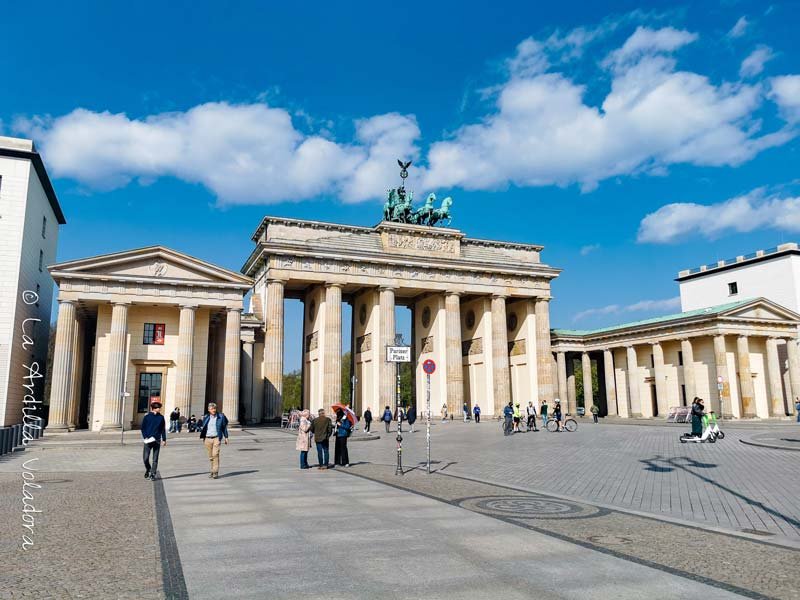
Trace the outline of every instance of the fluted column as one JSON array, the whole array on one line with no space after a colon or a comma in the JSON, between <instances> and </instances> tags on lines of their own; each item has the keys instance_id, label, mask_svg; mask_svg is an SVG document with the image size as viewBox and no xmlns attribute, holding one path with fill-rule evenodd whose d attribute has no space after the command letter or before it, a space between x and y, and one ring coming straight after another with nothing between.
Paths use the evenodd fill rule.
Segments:
<instances>
[{"instance_id":1,"label":"fluted column","mask_svg":"<svg viewBox=\"0 0 800 600\"><path fill-rule=\"evenodd\" d=\"M122 394L124 390L127 363L126 359L127 339L128 303L112 303L112 315L107 364L105 411L103 429L113 429L122 427L123 422L122 407Z\"/></svg>"},{"instance_id":2,"label":"fluted column","mask_svg":"<svg viewBox=\"0 0 800 600\"><path fill-rule=\"evenodd\" d=\"M576 414L577 398L576 382L575 371L575 364L574 357L572 357L567 354L567 363L566 367L567 371L567 381L566 408L563 412L567 414Z\"/></svg>"},{"instance_id":3,"label":"fluted column","mask_svg":"<svg viewBox=\"0 0 800 600\"><path fill-rule=\"evenodd\" d=\"M626 401L620 405L621 411L620 416L627 417L631 416L634 400L639 400L638 367L638 361L635 347L631 345L626 347L627 359L627 371L626 375L628 386L628 391Z\"/></svg>"},{"instance_id":4,"label":"fluted column","mask_svg":"<svg viewBox=\"0 0 800 600\"><path fill-rule=\"evenodd\" d=\"M742 409L742 416L755 416L754 388L750 363L750 359L749 344L747 336L741 335L737 339L737 358L739 374L740 392L740 398Z\"/></svg>"},{"instance_id":5,"label":"fluted column","mask_svg":"<svg viewBox=\"0 0 800 600\"><path fill-rule=\"evenodd\" d=\"M788 404L790 412L794 414L795 410L795 404L800 398L800 353L798 350L797 340L792 338L786 339L787 347L788 363L790 379L791 397Z\"/></svg>"},{"instance_id":6,"label":"fluted column","mask_svg":"<svg viewBox=\"0 0 800 600\"><path fill-rule=\"evenodd\" d=\"M687 405L691 405L697 393L693 352L693 347L690 339L681 339L681 349L683 364L683 377L686 394Z\"/></svg>"},{"instance_id":7,"label":"fluted column","mask_svg":"<svg viewBox=\"0 0 800 600\"><path fill-rule=\"evenodd\" d=\"M660 343L653 343L652 348L654 363L654 375L656 390L656 397L659 416L666 416L668 405L668 394L663 349ZM652 406L650 402L646 402L647 406L643 413L652 417Z\"/></svg>"},{"instance_id":8,"label":"fluted column","mask_svg":"<svg viewBox=\"0 0 800 600\"><path fill-rule=\"evenodd\" d=\"M508 345L506 309L506 298L502 296L493 296L491 302L492 344L492 355L494 390L494 407L497 414L501 413L503 409L510 401L510 367Z\"/></svg>"},{"instance_id":9,"label":"fluted column","mask_svg":"<svg viewBox=\"0 0 800 600\"><path fill-rule=\"evenodd\" d=\"M549 298L536 298L534 304L537 371L538 399L540 404L544 400L552 403L554 396L554 388L550 331L549 306Z\"/></svg>"},{"instance_id":10,"label":"fluted column","mask_svg":"<svg viewBox=\"0 0 800 600\"><path fill-rule=\"evenodd\" d=\"M566 353L562 351L556 353L558 377L558 388L559 400L562 401L566 400L568 396L567 387L567 376Z\"/></svg>"},{"instance_id":11,"label":"fluted column","mask_svg":"<svg viewBox=\"0 0 800 600\"><path fill-rule=\"evenodd\" d=\"M379 374L379 403L381 408L386 406L395 407L396 381L395 364L386 362L386 346L394 345L395 337L395 294L393 288L383 287L379 289L379 322L380 340L379 359L380 363L377 370Z\"/></svg>"},{"instance_id":12,"label":"fluted column","mask_svg":"<svg viewBox=\"0 0 800 600\"><path fill-rule=\"evenodd\" d=\"M175 407L179 408L182 414L187 416L191 414L191 404L193 377L193 348L196 308L195 305L181 305L180 310L175 389Z\"/></svg>"},{"instance_id":13,"label":"fluted column","mask_svg":"<svg viewBox=\"0 0 800 600\"><path fill-rule=\"evenodd\" d=\"M77 428L79 417L81 386L81 378L82 372L83 330L84 326L76 309L75 322L75 331L73 349L73 356L71 372L72 385L68 407L68 422L69 430L72 431Z\"/></svg>"},{"instance_id":14,"label":"fluted column","mask_svg":"<svg viewBox=\"0 0 800 600\"><path fill-rule=\"evenodd\" d=\"M613 359L613 355L610 349L603 349L604 369L604 373L607 410L609 415L614 415L618 414L615 373Z\"/></svg>"},{"instance_id":15,"label":"fluted column","mask_svg":"<svg viewBox=\"0 0 800 600\"><path fill-rule=\"evenodd\" d=\"M448 412L453 415L457 415L461 413L464 400L464 390L461 343L460 299L458 293L448 292L445 296L446 357L447 395Z\"/></svg>"},{"instance_id":16,"label":"fluted column","mask_svg":"<svg viewBox=\"0 0 800 600\"><path fill-rule=\"evenodd\" d=\"M241 308L228 308L226 316L224 356L223 404L222 409L229 421L230 425L239 425L239 419L240 353Z\"/></svg>"},{"instance_id":17,"label":"fluted column","mask_svg":"<svg viewBox=\"0 0 800 600\"><path fill-rule=\"evenodd\" d=\"M324 358L323 389L323 401L326 408L341 402L341 392L342 324L342 286L338 283L328 283L325 288L325 316L324 325L325 329L323 354Z\"/></svg>"},{"instance_id":18,"label":"fluted column","mask_svg":"<svg viewBox=\"0 0 800 600\"><path fill-rule=\"evenodd\" d=\"M242 337L241 362L241 378L240 382L241 388L240 392L242 403L245 407L245 415L243 420L247 424L258 423L261 419L260 411L254 406L253 397L253 380L254 340L252 335Z\"/></svg>"},{"instance_id":19,"label":"fluted column","mask_svg":"<svg viewBox=\"0 0 800 600\"><path fill-rule=\"evenodd\" d=\"M769 404L769 411L772 416L783 417L786 413L784 405L783 389L780 364L778 352L778 339L770 337L766 341L766 356L768 380Z\"/></svg>"},{"instance_id":20,"label":"fluted column","mask_svg":"<svg viewBox=\"0 0 800 600\"><path fill-rule=\"evenodd\" d=\"M264 345L263 369L265 378L264 397L264 420L273 420L280 417L282 410L282 395L284 348L284 280L268 280L266 293Z\"/></svg>"},{"instance_id":21,"label":"fluted column","mask_svg":"<svg viewBox=\"0 0 800 600\"><path fill-rule=\"evenodd\" d=\"M723 387L720 391L718 388L719 405L712 404L712 408L725 416L730 415L737 418L741 416L741 406L740 401L734 404L732 401L730 385L731 379L727 359L727 351L725 337L724 335L718 335L713 338L717 381ZM687 391L687 400L691 402L695 396L689 396Z\"/></svg>"},{"instance_id":22,"label":"fluted column","mask_svg":"<svg viewBox=\"0 0 800 600\"><path fill-rule=\"evenodd\" d=\"M76 321L76 312L74 302L66 300L59 300L55 346L53 356L50 399L50 409L47 430L51 432L68 430L68 424L72 384L72 370Z\"/></svg>"},{"instance_id":23,"label":"fluted column","mask_svg":"<svg viewBox=\"0 0 800 600\"><path fill-rule=\"evenodd\" d=\"M589 416L591 407L594 401L593 398L592 372L591 365L591 359L588 352L582 352L581 358L583 382L583 393L585 414Z\"/></svg>"}]
</instances>

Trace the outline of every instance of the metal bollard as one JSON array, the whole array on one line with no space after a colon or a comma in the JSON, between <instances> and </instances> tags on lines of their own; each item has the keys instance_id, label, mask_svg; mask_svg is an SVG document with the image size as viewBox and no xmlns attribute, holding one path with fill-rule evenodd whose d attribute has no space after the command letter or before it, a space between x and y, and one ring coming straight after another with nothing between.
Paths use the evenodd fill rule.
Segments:
<instances>
[{"instance_id":1,"label":"metal bollard","mask_svg":"<svg viewBox=\"0 0 800 600\"><path fill-rule=\"evenodd\" d=\"M18 424L13 426L15 431L14 432L14 447L15 449L22 446L22 424Z\"/></svg>"},{"instance_id":2,"label":"metal bollard","mask_svg":"<svg viewBox=\"0 0 800 600\"><path fill-rule=\"evenodd\" d=\"M7 454L11 452L11 446L13 442L12 439L12 431L10 427L5 427L3 433L3 443L2 445L4 454Z\"/></svg>"},{"instance_id":3,"label":"metal bollard","mask_svg":"<svg viewBox=\"0 0 800 600\"><path fill-rule=\"evenodd\" d=\"M0 427L0 456L4 455L5 453L6 435L6 428L4 427Z\"/></svg>"}]
</instances>

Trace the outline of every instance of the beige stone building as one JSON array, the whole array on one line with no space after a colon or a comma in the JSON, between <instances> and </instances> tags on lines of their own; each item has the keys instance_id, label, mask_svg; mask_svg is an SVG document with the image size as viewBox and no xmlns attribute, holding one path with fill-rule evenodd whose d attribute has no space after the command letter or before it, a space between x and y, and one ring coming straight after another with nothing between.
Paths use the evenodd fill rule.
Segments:
<instances>
[{"instance_id":1,"label":"beige stone building","mask_svg":"<svg viewBox=\"0 0 800 600\"><path fill-rule=\"evenodd\" d=\"M48 269L59 287L57 328L52 370L48 431L88 428L94 431L138 426L153 399L159 399L167 411L179 406L183 415L204 414L206 403L216 401L234 425L238 423L242 342L253 329L242 319L243 297L252 286L252 279L164 247L156 246L55 264Z\"/></svg>"},{"instance_id":2,"label":"beige stone building","mask_svg":"<svg viewBox=\"0 0 800 600\"><path fill-rule=\"evenodd\" d=\"M671 407L690 405L695 395L705 399L707 407L728 418L783 417L794 413L794 398L800 397L800 360L798 356L797 327L800 315L762 297L688 311L672 315L590 331L553 330L552 345L555 356L554 370L559 396L568 412L576 413L578 392L575 386L575 372L580 368L583 378L583 402L587 408L596 403L603 414L618 415L622 417L665 417ZM600 392L595 397L592 387L593 364Z\"/></svg>"},{"instance_id":3,"label":"beige stone building","mask_svg":"<svg viewBox=\"0 0 800 600\"><path fill-rule=\"evenodd\" d=\"M262 405L255 404L251 419L272 420L281 414L285 298L301 299L304 305L302 374L304 406L315 410L347 399L341 398L342 302L352 305L353 370L356 377L354 409L395 407L395 365L386 361L386 347L395 343L395 306L408 306L412 311L412 352L419 409L423 411L424 379L421 363L430 357L438 366L432 379L431 402L434 415L446 404L451 412L459 413L463 404L479 404L486 415L498 412L512 397L527 401L553 397L549 315L550 283L560 272L540 261L541 246L472 239L457 230L384 222L374 227L360 227L301 220L266 217L252 236L256 246L241 271L254 279L253 319L264 324L254 341L254 397L265 399Z\"/></svg>"}]
</instances>

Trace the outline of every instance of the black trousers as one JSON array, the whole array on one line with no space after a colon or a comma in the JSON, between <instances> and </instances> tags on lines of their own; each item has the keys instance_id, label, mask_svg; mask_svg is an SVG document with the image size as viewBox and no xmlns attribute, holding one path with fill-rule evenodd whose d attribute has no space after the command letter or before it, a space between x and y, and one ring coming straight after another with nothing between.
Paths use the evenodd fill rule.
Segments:
<instances>
[{"instance_id":1,"label":"black trousers","mask_svg":"<svg viewBox=\"0 0 800 600\"><path fill-rule=\"evenodd\" d=\"M476 424L480 422L480 414L478 413L479 414L475 414L475 422Z\"/></svg>"},{"instance_id":2,"label":"black trousers","mask_svg":"<svg viewBox=\"0 0 800 600\"><path fill-rule=\"evenodd\" d=\"M390 421L385 421L384 420L386 433L389 433L390 427Z\"/></svg>"},{"instance_id":3,"label":"black trousers","mask_svg":"<svg viewBox=\"0 0 800 600\"><path fill-rule=\"evenodd\" d=\"M536 420L535 415L529 415L527 419L527 425L529 429L536 429Z\"/></svg>"},{"instance_id":4,"label":"black trousers","mask_svg":"<svg viewBox=\"0 0 800 600\"><path fill-rule=\"evenodd\" d=\"M349 464L349 457L347 443L347 437L338 437L337 435L335 443L335 451L334 464L343 466Z\"/></svg>"},{"instance_id":5,"label":"black trousers","mask_svg":"<svg viewBox=\"0 0 800 600\"><path fill-rule=\"evenodd\" d=\"M369 420L365 420L365 427L364 432L366 433L370 432L371 422L373 421Z\"/></svg>"},{"instance_id":6,"label":"black trousers","mask_svg":"<svg viewBox=\"0 0 800 600\"><path fill-rule=\"evenodd\" d=\"M157 473L158 461L161 446L160 441L156 441L149 444L143 444L143 460L146 470L152 473ZM151 451L152 453L153 461L151 467L150 458Z\"/></svg>"}]
</instances>

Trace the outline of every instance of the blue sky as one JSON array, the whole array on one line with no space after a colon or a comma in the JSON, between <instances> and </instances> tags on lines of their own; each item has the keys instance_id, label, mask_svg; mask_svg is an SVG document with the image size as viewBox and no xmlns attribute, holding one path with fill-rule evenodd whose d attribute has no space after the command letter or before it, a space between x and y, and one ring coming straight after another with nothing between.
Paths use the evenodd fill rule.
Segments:
<instances>
[{"instance_id":1,"label":"blue sky","mask_svg":"<svg viewBox=\"0 0 800 600\"><path fill-rule=\"evenodd\" d=\"M454 225L470 236L544 244L543 261L565 270L553 286L552 325L587 328L676 311L677 286L673 280L679 270L799 238L800 218L797 178L800 93L799 3L561 2L555 3L413 2L384 4L365 2L266 5L262 3L14 3L4 7L4 48L0 56L0 133L36 139L68 219L60 237L59 260L160 243L237 270L253 247L249 237L264 214L372 225L379 221L383 190L397 182L395 157L415 159L408 185L418 198L431 191L454 197Z\"/></svg>"}]
</instances>

